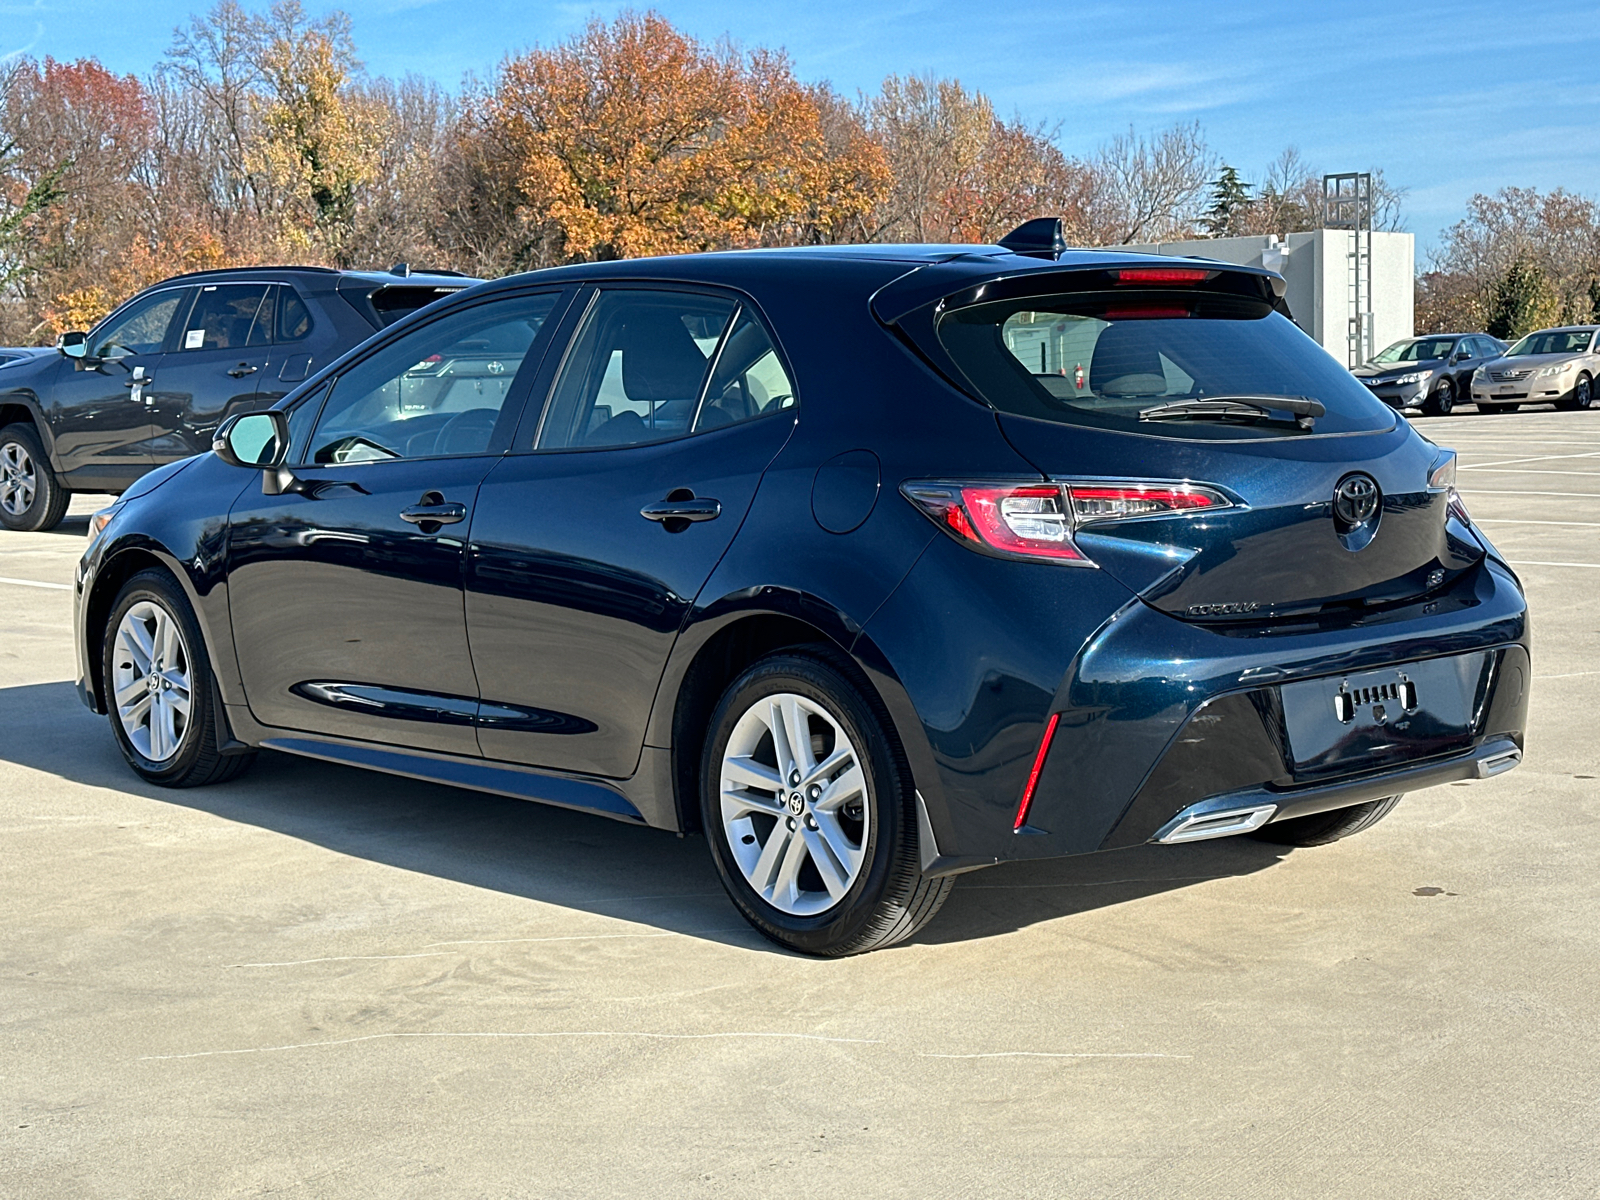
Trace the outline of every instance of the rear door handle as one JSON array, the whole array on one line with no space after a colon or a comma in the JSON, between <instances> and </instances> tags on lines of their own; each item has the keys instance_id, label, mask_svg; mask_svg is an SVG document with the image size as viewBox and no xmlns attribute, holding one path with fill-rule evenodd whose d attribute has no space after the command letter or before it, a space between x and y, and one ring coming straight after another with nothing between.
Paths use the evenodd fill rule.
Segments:
<instances>
[{"instance_id":1,"label":"rear door handle","mask_svg":"<svg viewBox=\"0 0 1600 1200\"><path fill-rule=\"evenodd\" d=\"M228 370L227 373L230 377L236 378L241 378L250 374L256 373L259 369L258 367L242 362L237 366Z\"/></svg>"},{"instance_id":2,"label":"rear door handle","mask_svg":"<svg viewBox=\"0 0 1600 1200\"><path fill-rule=\"evenodd\" d=\"M430 504L419 504L411 506L401 511L400 517L407 522L419 525L431 524L440 525L457 523L465 519L467 512L466 506L458 502L442 502Z\"/></svg>"},{"instance_id":3,"label":"rear door handle","mask_svg":"<svg viewBox=\"0 0 1600 1200\"><path fill-rule=\"evenodd\" d=\"M716 519L721 514L722 506L718 500L710 498L691 498L680 499L669 496L668 499L647 505L640 510L642 516L650 520L665 523L675 521L698 522Z\"/></svg>"}]
</instances>

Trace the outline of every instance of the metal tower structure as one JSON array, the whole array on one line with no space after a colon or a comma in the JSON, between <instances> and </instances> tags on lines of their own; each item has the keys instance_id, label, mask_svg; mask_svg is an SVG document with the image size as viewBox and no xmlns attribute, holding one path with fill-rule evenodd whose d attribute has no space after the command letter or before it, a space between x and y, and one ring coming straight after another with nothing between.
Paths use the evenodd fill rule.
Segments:
<instances>
[{"instance_id":1,"label":"metal tower structure","mask_svg":"<svg viewBox=\"0 0 1600 1200\"><path fill-rule=\"evenodd\" d=\"M1347 231L1347 365L1353 367L1368 361L1375 352L1372 289L1373 190L1371 173L1325 174L1323 181L1323 224L1326 229Z\"/></svg>"}]
</instances>

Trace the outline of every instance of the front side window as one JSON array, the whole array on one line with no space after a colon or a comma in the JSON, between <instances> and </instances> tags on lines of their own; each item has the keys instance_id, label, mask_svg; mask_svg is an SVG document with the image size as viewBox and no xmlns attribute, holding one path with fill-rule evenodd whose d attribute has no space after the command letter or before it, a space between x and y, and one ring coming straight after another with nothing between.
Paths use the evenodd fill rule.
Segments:
<instances>
[{"instance_id":1,"label":"front side window","mask_svg":"<svg viewBox=\"0 0 1600 1200\"><path fill-rule=\"evenodd\" d=\"M1066 423L1183 438L1297 436L1310 431L1298 417L1307 400L1318 402L1326 411L1314 420L1315 433L1373 432L1393 427L1393 413L1313 341L1266 304L1228 296L1152 297L1076 293L993 302L960 309L940 319L937 337L982 397L1000 411Z\"/></svg>"},{"instance_id":2,"label":"front side window","mask_svg":"<svg viewBox=\"0 0 1600 1200\"><path fill-rule=\"evenodd\" d=\"M600 291L591 304L555 384L537 437L538 450L630 445L669 439L692 431L712 361L737 306L723 297L659 290L621 289Z\"/></svg>"},{"instance_id":3,"label":"front side window","mask_svg":"<svg viewBox=\"0 0 1600 1200\"><path fill-rule=\"evenodd\" d=\"M162 349L172 322L186 293L185 289L169 289L136 301L97 332L91 340L91 356L102 359L114 359L131 355L156 353Z\"/></svg>"},{"instance_id":4,"label":"front side window","mask_svg":"<svg viewBox=\"0 0 1600 1200\"><path fill-rule=\"evenodd\" d=\"M413 330L345 371L335 382L312 437L307 461L319 464L350 463L446 455L484 454L519 373L532 366L530 353L559 296L556 292L505 298L462 309Z\"/></svg>"},{"instance_id":5,"label":"front side window","mask_svg":"<svg viewBox=\"0 0 1600 1200\"><path fill-rule=\"evenodd\" d=\"M273 285L262 283L202 286L187 320L178 348L182 351L243 348L268 345L271 341L271 315L264 321L259 319Z\"/></svg>"}]
</instances>

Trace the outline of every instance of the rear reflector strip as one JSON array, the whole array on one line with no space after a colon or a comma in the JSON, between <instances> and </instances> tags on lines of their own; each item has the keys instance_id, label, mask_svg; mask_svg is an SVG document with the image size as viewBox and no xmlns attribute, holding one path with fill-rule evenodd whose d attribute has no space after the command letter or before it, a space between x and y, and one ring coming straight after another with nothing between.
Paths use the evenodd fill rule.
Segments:
<instances>
[{"instance_id":1,"label":"rear reflector strip","mask_svg":"<svg viewBox=\"0 0 1600 1200\"><path fill-rule=\"evenodd\" d=\"M1046 726L1017 811L1014 823L1014 832L1020 832L1026 824L1040 775L1059 721L1060 713L1052 713Z\"/></svg>"}]
</instances>

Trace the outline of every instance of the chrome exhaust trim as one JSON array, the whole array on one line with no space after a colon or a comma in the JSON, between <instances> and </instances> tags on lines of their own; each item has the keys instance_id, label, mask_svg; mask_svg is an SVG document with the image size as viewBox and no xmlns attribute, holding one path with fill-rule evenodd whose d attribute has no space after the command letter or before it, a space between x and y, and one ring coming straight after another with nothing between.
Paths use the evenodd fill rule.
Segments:
<instances>
[{"instance_id":1,"label":"chrome exhaust trim","mask_svg":"<svg viewBox=\"0 0 1600 1200\"><path fill-rule=\"evenodd\" d=\"M1479 759L1476 764L1478 778L1488 778L1509 770L1520 764L1523 752L1519 749L1511 749Z\"/></svg>"},{"instance_id":2,"label":"chrome exhaust trim","mask_svg":"<svg viewBox=\"0 0 1600 1200\"><path fill-rule=\"evenodd\" d=\"M1160 844L1183 843L1248 833L1266 824L1277 810L1276 804L1266 804L1247 807L1215 808L1215 801L1202 801L1183 810L1158 832L1152 840Z\"/></svg>"}]
</instances>

